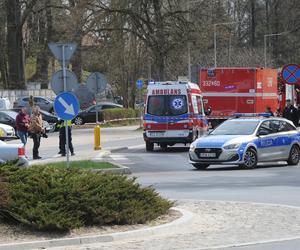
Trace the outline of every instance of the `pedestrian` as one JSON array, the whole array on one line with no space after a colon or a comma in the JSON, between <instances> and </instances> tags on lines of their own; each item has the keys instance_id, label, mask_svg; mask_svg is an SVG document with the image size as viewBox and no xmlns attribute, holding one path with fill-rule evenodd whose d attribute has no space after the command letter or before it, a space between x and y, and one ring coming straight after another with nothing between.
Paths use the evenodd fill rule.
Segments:
<instances>
[{"instance_id":1,"label":"pedestrian","mask_svg":"<svg viewBox=\"0 0 300 250\"><path fill-rule=\"evenodd\" d=\"M16 129L17 134L24 146L25 147L27 143L28 133L29 128L30 124L30 118L25 107L23 107L19 112L19 113L16 117Z\"/></svg>"},{"instance_id":2,"label":"pedestrian","mask_svg":"<svg viewBox=\"0 0 300 250\"><path fill-rule=\"evenodd\" d=\"M292 104L291 100L287 100L286 102L286 106L283 112L283 117L293 122L295 126L299 126L298 125L299 120L298 111Z\"/></svg>"},{"instance_id":3,"label":"pedestrian","mask_svg":"<svg viewBox=\"0 0 300 250\"><path fill-rule=\"evenodd\" d=\"M267 106L266 109L265 113L269 115L270 117L274 116L274 113L272 111L270 106Z\"/></svg>"},{"instance_id":4,"label":"pedestrian","mask_svg":"<svg viewBox=\"0 0 300 250\"><path fill-rule=\"evenodd\" d=\"M30 126L30 130L33 141L33 159L41 159L41 157L39 155L39 150L41 138L43 133L45 133L45 131L43 127L43 123L42 116L40 112L40 108L36 106L37 107L33 107L33 112L31 118Z\"/></svg>"},{"instance_id":5,"label":"pedestrian","mask_svg":"<svg viewBox=\"0 0 300 250\"><path fill-rule=\"evenodd\" d=\"M59 154L62 154L60 155L65 156L66 154L66 127L68 124L68 135L69 149L71 153L72 156L75 156L74 149L72 142L72 123L70 120L66 121L60 120L59 127Z\"/></svg>"}]
</instances>

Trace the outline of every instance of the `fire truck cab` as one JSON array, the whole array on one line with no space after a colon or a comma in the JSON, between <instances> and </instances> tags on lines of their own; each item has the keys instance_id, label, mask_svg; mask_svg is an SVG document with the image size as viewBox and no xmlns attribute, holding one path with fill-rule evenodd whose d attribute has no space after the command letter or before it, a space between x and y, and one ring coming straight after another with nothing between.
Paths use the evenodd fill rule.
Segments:
<instances>
[{"instance_id":1,"label":"fire truck cab","mask_svg":"<svg viewBox=\"0 0 300 250\"><path fill-rule=\"evenodd\" d=\"M203 135L207 134L208 124L205 115L202 97L200 89L198 85L190 82L183 82L179 81L175 82L168 81L166 82L156 82L148 86L145 99L144 130L144 138L147 151L153 151L155 143L159 145L162 149L166 149L168 146L172 146L177 143L187 144L192 142L197 138Z\"/></svg>"}]
</instances>

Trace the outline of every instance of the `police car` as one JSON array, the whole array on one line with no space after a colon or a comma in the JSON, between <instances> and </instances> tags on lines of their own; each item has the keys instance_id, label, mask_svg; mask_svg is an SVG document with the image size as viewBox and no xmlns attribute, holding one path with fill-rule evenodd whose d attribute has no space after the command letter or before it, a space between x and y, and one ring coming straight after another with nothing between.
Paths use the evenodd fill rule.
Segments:
<instances>
[{"instance_id":1,"label":"police car","mask_svg":"<svg viewBox=\"0 0 300 250\"><path fill-rule=\"evenodd\" d=\"M205 169L210 165L222 164L237 165L247 168L255 168L259 162L287 161L288 165L298 165L300 158L300 135L293 123L288 120L282 118L248 117L230 119L224 122L206 136L198 139L191 144L189 152L190 162L196 169Z\"/></svg>"}]
</instances>

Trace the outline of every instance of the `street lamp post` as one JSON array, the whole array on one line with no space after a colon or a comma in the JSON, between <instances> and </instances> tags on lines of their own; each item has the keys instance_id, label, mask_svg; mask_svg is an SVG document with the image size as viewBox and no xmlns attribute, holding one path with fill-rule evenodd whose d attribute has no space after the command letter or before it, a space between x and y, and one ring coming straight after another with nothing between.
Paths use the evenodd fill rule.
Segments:
<instances>
[{"instance_id":1,"label":"street lamp post","mask_svg":"<svg viewBox=\"0 0 300 250\"><path fill-rule=\"evenodd\" d=\"M264 65L266 69L267 67L267 37L279 36L282 35L289 33L289 31L285 31L285 32L270 34L268 34L264 35Z\"/></svg>"},{"instance_id":2,"label":"street lamp post","mask_svg":"<svg viewBox=\"0 0 300 250\"><path fill-rule=\"evenodd\" d=\"M219 23L214 24L214 65L216 69L217 66L217 26L222 25L229 25L234 24L239 22L237 21L233 22L229 22Z\"/></svg>"}]
</instances>

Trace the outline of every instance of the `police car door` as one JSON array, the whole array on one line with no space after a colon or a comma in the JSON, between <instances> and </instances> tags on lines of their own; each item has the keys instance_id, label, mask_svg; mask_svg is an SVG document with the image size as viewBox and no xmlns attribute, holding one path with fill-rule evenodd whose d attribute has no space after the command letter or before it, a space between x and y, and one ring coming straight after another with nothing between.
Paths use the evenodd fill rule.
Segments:
<instances>
[{"instance_id":1,"label":"police car door","mask_svg":"<svg viewBox=\"0 0 300 250\"><path fill-rule=\"evenodd\" d=\"M281 159L287 159L289 156L290 151L293 139L297 136L298 132L292 125L287 122L283 121L277 121L279 124L278 136L277 141L278 139L278 145L280 148L281 155Z\"/></svg>"},{"instance_id":2,"label":"police car door","mask_svg":"<svg viewBox=\"0 0 300 250\"><path fill-rule=\"evenodd\" d=\"M271 120L268 120L263 122L260 126L257 133L261 133L258 138L258 146L257 144L258 152L258 160L261 161L270 161L278 159L279 155L279 150L280 150L277 146L277 131L274 131L272 127ZM264 132L262 136L262 131Z\"/></svg>"}]
</instances>

